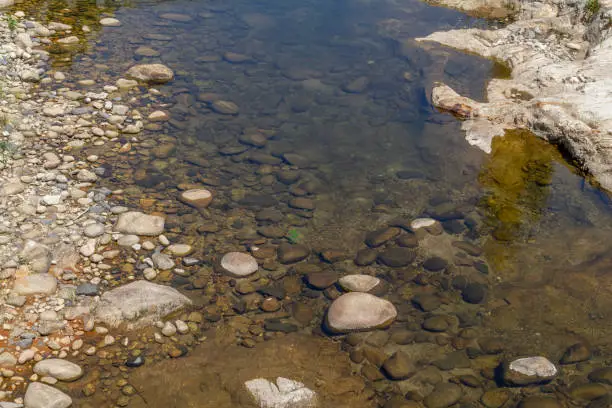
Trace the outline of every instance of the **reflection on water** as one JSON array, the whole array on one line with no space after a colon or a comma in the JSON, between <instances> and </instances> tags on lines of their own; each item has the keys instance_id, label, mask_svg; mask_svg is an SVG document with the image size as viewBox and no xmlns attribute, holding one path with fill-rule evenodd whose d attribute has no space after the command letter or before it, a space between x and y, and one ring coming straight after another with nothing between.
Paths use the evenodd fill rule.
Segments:
<instances>
[{"instance_id":1,"label":"reflection on water","mask_svg":"<svg viewBox=\"0 0 612 408\"><path fill-rule=\"evenodd\" d=\"M170 121L148 123L144 132L133 138L127 134L106 146L90 146L81 155L95 154L104 158L109 188L125 190L117 201L146 211L166 213L169 238L193 245L206 266L184 275L161 272L156 280L178 286L196 300L205 319L202 327L223 330L230 343L249 347L282 336L283 330L317 334L326 307L340 292L332 285L318 287L309 282L308 273L323 271L332 276L354 273L374 274L388 283L388 295L400 308L399 322L388 332L376 332L367 346L389 355L398 350L411 354L432 377L447 380L451 369L470 369L487 388L495 385L486 368L500 356L483 359L471 349L468 363L444 357L475 346L469 341L494 336L503 339L505 354L560 354L570 341L584 340L600 345L608 330L594 331L608 320L611 302L606 289L594 291L605 267L611 223L609 203L572 172L555 149L525 132L514 132L495 140L489 157L467 145L454 118L431 109L429 94L434 81L443 81L462 93L483 100L487 77L504 75L504 68L492 62L437 47L422 48L411 39L435 30L491 23L413 1L310 0L306 2L262 0L258 1L139 2L116 7L116 3L44 2L28 10L47 21L69 22L87 39L73 51L53 46L55 69L67 71L74 82L52 86L83 89L80 79L112 84L136 62L163 62L176 72L176 80L151 92L143 88L115 95L136 105L144 116L157 109L169 112ZM380 404L401 394L418 400L433 391L432 380L394 383L385 379L376 367L374 350L359 360L360 342L348 340L355 369L366 379L367 388L350 392ZM442 221L443 232L418 242L406 231L375 250L365 249L364 234L417 216L430 216ZM212 266L220 253L258 248L264 272L249 284L232 282L213 273ZM103 379L93 407L126 399L113 379L122 375L111 358L96 360L92 357L90 382ZM177 192L195 186L210 188L216 196L210 208L200 213L177 202ZM374 263L384 249L419 247L416 263L398 269ZM306 244L306 260L294 265L278 262L276 252L281 243ZM444 316L444 329L423 329L420 324L432 314ZM96 21L112 12L123 26L102 28ZM272 312L261 306L265 297L275 297L279 308ZM481 395L467 387L463 392L467 403L478 401ZM200 391L183 397L194 406L202 406ZM150 338L133 347L154 355ZM146 374L138 373L139 384L146 388ZM164 356L154 356L163 371ZM227 404L227 390L217 398ZM303 248L294 247L292 255L298 257ZM189 347L201 340L189 338ZM336 403L347 400L338 393Z\"/></svg>"}]
</instances>

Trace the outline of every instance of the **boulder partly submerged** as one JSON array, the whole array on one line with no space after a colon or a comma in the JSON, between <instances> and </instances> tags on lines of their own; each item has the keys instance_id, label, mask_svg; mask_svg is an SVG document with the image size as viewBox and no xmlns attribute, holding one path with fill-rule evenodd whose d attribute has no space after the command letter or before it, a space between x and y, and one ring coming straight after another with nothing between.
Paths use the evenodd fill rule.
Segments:
<instances>
[{"instance_id":1,"label":"boulder partly submerged","mask_svg":"<svg viewBox=\"0 0 612 408\"><path fill-rule=\"evenodd\" d=\"M394 305L389 301L367 293L357 292L350 292L341 296L334 301L328 310L325 323L328 330L334 333L344 333L356 331L365 331L387 327L394 321L397 316L397 311Z\"/></svg>"},{"instance_id":2,"label":"boulder partly submerged","mask_svg":"<svg viewBox=\"0 0 612 408\"><path fill-rule=\"evenodd\" d=\"M96 320L112 327L117 327L122 324L126 324L130 327L134 328L146 326L192 303L190 299L183 295L174 288L145 281L137 281L115 288L103 294L95 307L94 316Z\"/></svg>"}]
</instances>

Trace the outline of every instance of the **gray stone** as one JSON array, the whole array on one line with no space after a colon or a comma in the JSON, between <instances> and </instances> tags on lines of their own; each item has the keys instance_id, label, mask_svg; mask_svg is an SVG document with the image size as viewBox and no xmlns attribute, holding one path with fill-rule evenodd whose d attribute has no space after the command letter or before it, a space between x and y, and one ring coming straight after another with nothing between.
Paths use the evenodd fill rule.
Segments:
<instances>
[{"instance_id":1,"label":"gray stone","mask_svg":"<svg viewBox=\"0 0 612 408\"><path fill-rule=\"evenodd\" d=\"M83 371L81 367L69 361L56 358L42 360L34 365L33 370L35 373L41 376L50 376L62 381L66 381L68 382L76 380L83 376Z\"/></svg>"},{"instance_id":2,"label":"gray stone","mask_svg":"<svg viewBox=\"0 0 612 408\"><path fill-rule=\"evenodd\" d=\"M165 83L172 80L174 77L173 71L169 68L161 64L142 64L131 67L126 74L131 78L148 83Z\"/></svg>"},{"instance_id":3,"label":"gray stone","mask_svg":"<svg viewBox=\"0 0 612 408\"><path fill-rule=\"evenodd\" d=\"M173 288L144 281L136 281L109 291L103 294L94 311L96 321L115 327L125 323L132 327L142 327L154 323L169 314L191 304L191 300Z\"/></svg>"},{"instance_id":4,"label":"gray stone","mask_svg":"<svg viewBox=\"0 0 612 408\"><path fill-rule=\"evenodd\" d=\"M175 262L168 255L160 253L154 253L151 257L156 268L160 269L161 270L167 270L171 269L175 266Z\"/></svg>"},{"instance_id":5,"label":"gray stone","mask_svg":"<svg viewBox=\"0 0 612 408\"><path fill-rule=\"evenodd\" d=\"M149 215L138 212L126 212L121 214L120 214L114 229L118 232L126 234L131 234L147 236L153 236L160 235L164 229L164 217Z\"/></svg>"},{"instance_id":6,"label":"gray stone","mask_svg":"<svg viewBox=\"0 0 612 408\"><path fill-rule=\"evenodd\" d=\"M53 294L57 288L57 279L51 275L45 274L34 274L19 278L15 282L13 288L13 293L17 295L30 296L28 295L42 294L46 295Z\"/></svg>"},{"instance_id":7,"label":"gray stone","mask_svg":"<svg viewBox=\"0 0 612 408\"><path fill-rule=\"evenodd\" d=\"M69 396L53 387L37 382L29 384L25 394L24 401L25 408L69 408L72 404L72 400Z\"/></svg>"}]
</instances>

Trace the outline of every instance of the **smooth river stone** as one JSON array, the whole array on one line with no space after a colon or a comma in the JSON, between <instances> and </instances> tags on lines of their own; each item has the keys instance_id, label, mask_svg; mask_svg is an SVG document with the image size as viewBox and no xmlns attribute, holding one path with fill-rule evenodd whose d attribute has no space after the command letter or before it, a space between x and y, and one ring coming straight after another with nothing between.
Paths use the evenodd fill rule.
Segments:
<instances>
[{"instance_id":1,"label":"smooth river stone","mask_svg":"<svg viewBox=\"0 0 612 408\"><path fill-rule=\"evenodd\" d=\"M255 258L249 254L240 252L230 252L223 256L220 264L224 271L230 275L239 278L245 277L254 273L258 270L258 264Z\"/></svg>"},{"instance_id":2,"label":"smooth river stone","mask_svg":"<svg viewBox=\"0 0 612 408\"><path fill-rule=\"evenodd\" d=\"M410 227L414 230L416 230L433 226L437 221L433 219L429 218L420 218L413 220L410 225Z\"/></svg>"},{"instance_id":3,"label":"smooth river stone","mask_svg":"<svg viewBox=\"0 0 612 408\"><path fill-rule=\"evenodd\" d=\"M100 20L100 24L103 26L112 27L117 27L121 26L121 22L117 19L113 18L104 18Z\"/></svg>"},{"instance_id":4,"label":"smooth river stone","mask_svg":"<svg viewBox=\"0 0 612 408\"><path fill-rule=\"evenodd\" d=\"M351 292L341 296L334 301L328 310L326 318L326 325L329 330L335 333L345 333L355 331L365 331L374 329L387 327L394 321L397 316L397 311L394 305L390 302L367 293L357 292Z\"/></svg>"},{"instance_id":5,"label":"smooth river stone","mask_svg":"<svg viewBox=\"0 0 612 408\"><path fill-rule=\"evenodd\" d=\"M132 212L121 213L113 230L125 234L130 234L148 236L156 236L161 234L164 230L164 225L165 221L163 217L159 216L149 215L139 212Z\"/></svg>"},{"instance_id":6,"label":"smooth river stone","mask_svg":"<svg viewBox=\"0 0 612 408\"><path fill-rule=\"evenodd\" d=\"M48 385L43 384L39 382L34 382L29 384L25 394L24 401L25 407L30 408L69 408L72 404L72 400L68 395Z\"/></svg>"},{"instance_id":7,"label":"smooth river stone","mask_svg":"<svg viewBox=\"0 0 612 408\"><path fill-rule=\"evenodd\" d=\"M127 76L137 80L149 83L161 84L170 81L174 78L174 74L172 70L166 66L161 64L142 64L131 67L127 72Z\"/></svg>"},{"instance_id":8,"label":"smooth river stone","mask_svg":"<svg viewBox=\"0 0 612 408\"><path fill-rule=\"evenodd\" d=\"M17 279L14 284L12 293L25 296L39 294L51 295L57 290L57 281L54 276L47 274L33 274L26 276Z\"/></svg>"},{"instance_id":9,"label":"smooth river stone","mask_svg":"<svg viewBox=\"0 0 612 408\"><path fill-rule=\"evenodd\" d=\"M83 375L83 371L81 367L69 361L55 358L53 359L42 360L34 365L33 370L35 373L41 376L50 376L62 381L75 381Z\"/></svg>"},{"instance_id":10,"label":"smooth river stone","mask_svg":"<svg viewBox=\"0 0 612 408\"><path fill-rule=\"evenodd\" d=\"M380 284L381 280L378 278L368 275L348 275L343 277L338 280L339 285L345 290L351 292L368 292L370 291Z\"/></svg>"},{"instance_id":11,"label":"smooth river stone","mask_svg":"<svg viewBox=\"0 0 612 408\"><path fill-rule=\"evenodd\" d=\"M179 196L179 200L184 203L190 206L197 208L204 208L208 207L212 200L212 194L209 190L203 189L193 189L182 192Z\"/></svg>"}]
</instances>

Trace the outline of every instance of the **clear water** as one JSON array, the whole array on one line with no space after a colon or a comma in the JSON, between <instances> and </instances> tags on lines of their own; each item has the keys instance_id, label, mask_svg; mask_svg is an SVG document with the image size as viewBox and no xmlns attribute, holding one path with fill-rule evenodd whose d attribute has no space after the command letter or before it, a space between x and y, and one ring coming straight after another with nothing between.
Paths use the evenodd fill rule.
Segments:
<instances>
[{"instance_id":1,"label":"clear water","mask_svg":"<svg viewBox=\"0 0 612 408\"><path fill-rule=\"evenodd\" d=\"M205 356L223 355L230 374L258 359L257 350L234 346L255 335L237 329L236 295L228 281L211 272L218 254L288 241L282 234L294 235L314 252L303 264L340 273L373 273L389 282L388 296L400 306L400 320L391 330L409 329L418 337L425 314L410 305L411 296L430 292L446 300L437 313L461 317L482 338L502 338L505 355L546 355L556 359L575 341L588 341L601 357L594 365L608 358L610 328L610 201L607 195L588 184L552 147L524 132L515 132L494 142L493 154L486 155L466 144L456 119L431 107L428 96L433 82L442 81L474 99L484 99L487 80L500 71L491 61L430 45L418 45L413 39L441 29L496 25L416 1L296 0L233 1L198 1L107 3L48 3L18 6L40 19L90 25L91 34L75 30L85 40L71 51L53 46L53 68L67 73L72 83L56 85L80 88L79 79L93 79L99 83L114 83L136 62L162 62L173 69L177 78L154 94L139 90L121 97L139 106L143 116L159 108L170 112L170 122L154 124L133 140L127 135L113 146L88 147L81 155L100 154L111 172L104 182L110 189L125 189L118 203L167 214L170 239L192 244L207 266L187 277L163 274L157 279L181 288L201 306L205 315L223 317L209 320L204 327L226 333L229 341L196 347L181 359L152 368L142 367L129 375L111 364L126 356L120 351L107 359L84 359L95 373L82 381L100 384L94 397L83 398L77 385L69 389L81 406L113 406L121 395L122 376L137 383L143 400L132 396L128 406L169 406L159 399L159 370L168 369L168 392L178 406L249 406L213 391L214 377L224 378L223 366ZM375 264L360 268L352 262L367 232L385 227L391 220L425 215L456 219L459 225L445 224L453 239L463 239L484 249L478 260L488 266L488 273L459 257L445 274L432 274L415 265L399 270ZM318 327L333 291L313 298L300 278L301 269L268 260L264 266L285 288L298 283L297 293L283 300L283 318L293 322L290 311L300 302L314 310L315 319L299 328L319 348ZM189 184L207 185L216 195L209 211L201 214L177 202L178 190ZM462 302L450 282L460 276L488 287L487 302L476 306ZM366 384L372 406L408 391L385 380ZM211 93L238 106L239 115L219 115L205 102ZM283 214L278 221L262 221L252 197L263 199ZM317 205L314 211L295 210L286 204L295 196L307 196ZM318 253L332 248L347 258L331 265L319 259ZM306 163L292 169L277 157L290 153L299 154ZM96 21L111 13L123 23L122 27L101 28ZM244 313L256 327L271 315L257 309ZM264 147L245 145L245 138L255 133L268 135ZM457 331L442 339L426 339L448 353ZM424 352L417 357L424 368L440 356ZM205 394L201 385L189 383L194 378L209 378ZM243 54L245 62L230 62L226 53ZM144 46L160 53L156 57L141 56ZM132 142L131 152L118 153L117 146ZM351 405L344 395L328 406ZM262 227L274 227L280 234L262 234ZM362 378L355 367L343 376ZM182 17L164 18L163 13L180 13ZM466 402L479 399L466 392ZM347 357L339 351L330 360ZM179 399L176 389L185 388Z\"/></svg>"}]
</instances>

